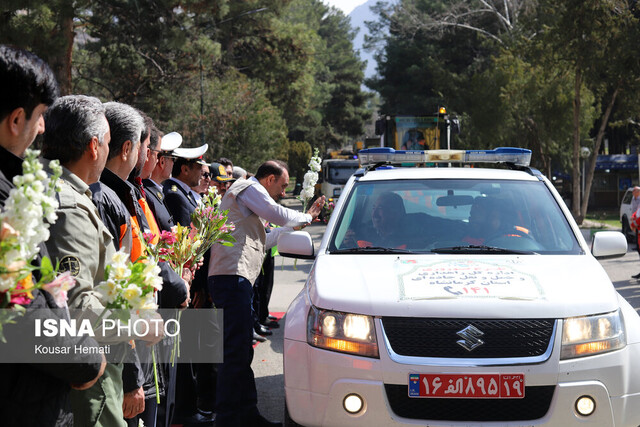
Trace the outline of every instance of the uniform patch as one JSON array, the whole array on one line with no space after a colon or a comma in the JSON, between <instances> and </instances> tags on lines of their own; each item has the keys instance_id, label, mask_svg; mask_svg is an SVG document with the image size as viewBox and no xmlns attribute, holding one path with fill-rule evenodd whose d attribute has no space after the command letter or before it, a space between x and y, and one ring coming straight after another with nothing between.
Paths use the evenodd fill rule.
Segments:
<instances>
[{"instance_id":1,"label":"uniform patch","mask_svg":"<svg viewBox=\"0 0 640 427\"><path fill-rule=\"evenodd\" d=\"M62 258L59 264L59 272L70 272L71 275L75 277L79 275L80 269L80 263L78 258L74 256L66 256Z\"/></svg>"}]
</instances>

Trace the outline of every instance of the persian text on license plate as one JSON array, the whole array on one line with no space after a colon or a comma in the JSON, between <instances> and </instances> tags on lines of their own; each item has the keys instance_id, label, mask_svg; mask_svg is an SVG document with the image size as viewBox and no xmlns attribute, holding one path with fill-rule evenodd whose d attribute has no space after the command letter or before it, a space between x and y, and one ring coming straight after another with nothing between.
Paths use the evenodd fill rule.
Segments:
<instances>
[{"instance_id":1,"label":"persian text on license plate","mask_svg":"<svg viewBox=\"0 0 640 427\"><path fill-rule=\"evenodd\" d=\"M525 398L524 374L409 374L409 397L444 398L489 398L512 399Z\"/></svg>"}]
</instances>

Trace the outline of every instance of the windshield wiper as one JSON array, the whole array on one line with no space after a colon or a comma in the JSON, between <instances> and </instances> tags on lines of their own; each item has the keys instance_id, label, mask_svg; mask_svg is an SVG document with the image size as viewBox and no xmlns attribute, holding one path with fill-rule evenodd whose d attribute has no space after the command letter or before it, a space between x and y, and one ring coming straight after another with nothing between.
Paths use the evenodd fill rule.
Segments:
<instances>
[{"instance_id":1,"label":"windshield wiper","mask_svg":"<svg viewBox=\"0 0 640 427\"><path fill-rule=\"evenodd\" d=\"M502 254L537 254L536 252L532 251L517 250L491 246L481 245L466 245L464 246L457 246L437 248L431 250L432 253L447 254L475 254L479 253Z\"/></svg>"},{"instance_id":2,"label":"windshield wiper","mask_svg":"<svg viewBox=\"0 0 640 427\"><path fill-rule=\"evenodd\" d=\"M355 247L353 248L349 248L341 249L330 251L330 253L335 254L341 254L364 253L378 253L401 254L409 254L414 252L406 249L402 249L383 247Z\"/></svg>"}]
</instances>

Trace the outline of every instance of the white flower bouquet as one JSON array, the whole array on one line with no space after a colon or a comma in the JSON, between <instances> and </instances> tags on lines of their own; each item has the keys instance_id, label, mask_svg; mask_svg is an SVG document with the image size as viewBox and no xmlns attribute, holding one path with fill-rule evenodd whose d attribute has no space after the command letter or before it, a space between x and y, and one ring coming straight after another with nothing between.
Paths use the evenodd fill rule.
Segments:
<instances>
[{"instance_id":1,"label":"white flower bouquet","mask_svg":"<svg viewBox=\"0 0 640 427\"><path fill-rule=\"evenodd\" d=\"M14 322L16 317L24 314L24 308L33 300L33 289L43 288L53 294L57 305L66 308L66 292L75 285L75 279L68 274L57 275L57 269L46 256L42 258L39 267L35 267L31 264L39 252L39 244L49 238L49 225L57 219L55 211L58 206L56 194L59 189L58 182L62 169L57 161L50 161L52 176L46 173L38 159L40 151L27 149L22 165L23 174L13 178L15 188L11 189L3 210L0 214L0 310L0 340L5 341L2 331L3 325ZM35 283L32 274L35 270L39 270L41 279Z\"/></svg>"},{"instance_id":2,"label":"white flower bouquet","mask_svg":"<svg viewBox=\"0 0 640 427\"><path fill-rule=\"evenodd\" d=\"M305 174L301 192L299 198L301 201L303 206L302 211L305 212L309 201L312 200L315 194L315 187L318 181L319 176L318 174L321 168L322 159L319 156L318 149L314 148L314 153L308 164L309 170Z\"/></svg>"}]
</instances>

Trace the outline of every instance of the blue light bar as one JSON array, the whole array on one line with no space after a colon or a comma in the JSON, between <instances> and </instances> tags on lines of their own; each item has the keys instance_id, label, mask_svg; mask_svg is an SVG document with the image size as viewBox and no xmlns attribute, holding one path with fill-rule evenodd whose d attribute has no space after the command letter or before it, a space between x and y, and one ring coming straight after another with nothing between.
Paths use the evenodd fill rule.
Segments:
<instances>
[{"instance_id":1,"label":"blue light bar","mask_svg":"<svg viewBox=\"0 0 640 427\"><path fill-rule=\"evenodd\" d=\"M502 147L490 150L396 150L386 147L363 149L358 154L359 159L362 166L373 165L379 163L491 163L511 163L521 166L529 166L531 158L531 150L520 148L506 147Z\"/></svg>"}]
</instances>

